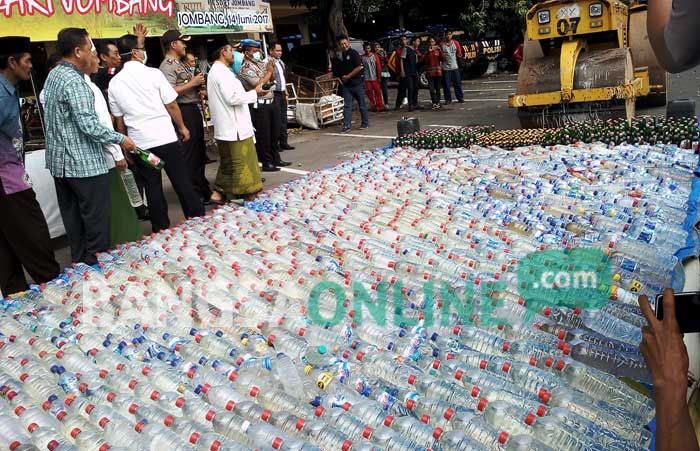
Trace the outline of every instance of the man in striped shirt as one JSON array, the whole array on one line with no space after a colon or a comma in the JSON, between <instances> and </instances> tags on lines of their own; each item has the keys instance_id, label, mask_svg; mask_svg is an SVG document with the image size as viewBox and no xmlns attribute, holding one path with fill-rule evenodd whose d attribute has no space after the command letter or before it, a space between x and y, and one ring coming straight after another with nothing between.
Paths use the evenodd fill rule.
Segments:
<instances>
[{"instance_id":1,"label":"man in striped shirt","mask_svg":"<svg viewBox=\"0 0 700 451\"><path fill-rule=\"evenodd\" d=\"M96 253L108 250L110 235L110 206L108 168L105 161L102 148L102 144L120 144L125 151L132 151L136 149L133 140L102 125L95 111L93 92L84 80L84 75L90 73L91 59L96 50L86 30L75 28L65 28L58 33L57 48L63 59L49 75L45 84L46 114L46 166L54 178L59 206L70 244L73 262L97 263Z\"/></svg>"}]
</instances>

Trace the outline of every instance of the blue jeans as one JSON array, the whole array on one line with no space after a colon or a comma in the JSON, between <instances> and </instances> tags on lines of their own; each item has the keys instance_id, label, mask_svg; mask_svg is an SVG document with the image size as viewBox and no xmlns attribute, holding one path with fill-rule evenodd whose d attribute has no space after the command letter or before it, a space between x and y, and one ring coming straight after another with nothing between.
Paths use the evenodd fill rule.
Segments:
<instances>
[{"instance_id":1,"label":"blue jeans","mask_svg":"<svg viewBox=\"0 0 700 451\"><path fill-rule=\"evenodd\" d=\"M450 103L452 99L450 88L453 86L457 100L461 102L464 99L461 81L461 74L459 68L454 70L443 70L444 94L446 103Z\"/></svg>"},{"instance_id":2,"label":"blue jeans","mask_svg":"<svg viewBox=\"0 0 700 451\"><path fill-rule=\"evenodd\" d=\"M356 86L343 85L344 111L344 117L343 128L347 129L351 128L352 116L353 98L357 101L361 115L362 127L368 127L368 113L365 101L365 92L363 84L360 84Z\"/></svg>"}]
</instances>

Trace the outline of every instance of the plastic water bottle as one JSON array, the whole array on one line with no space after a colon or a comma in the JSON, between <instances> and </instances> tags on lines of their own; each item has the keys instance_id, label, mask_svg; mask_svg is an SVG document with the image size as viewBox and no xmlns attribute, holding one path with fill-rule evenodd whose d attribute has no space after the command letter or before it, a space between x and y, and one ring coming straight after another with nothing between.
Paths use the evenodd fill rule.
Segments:
<instances>
[{"instance_id":1,"label":"plastic water bottle","mask_svg":"<svg viewBox=\"0 0 700 451\"><path fill-rule=\"evenodd\" d=\"M128 196L130 204L133 208L139 207L143 205L143 200L135 180L133 173L128 169L120 170L120 175L123 184Z\"/></svg>"}]
</instances>

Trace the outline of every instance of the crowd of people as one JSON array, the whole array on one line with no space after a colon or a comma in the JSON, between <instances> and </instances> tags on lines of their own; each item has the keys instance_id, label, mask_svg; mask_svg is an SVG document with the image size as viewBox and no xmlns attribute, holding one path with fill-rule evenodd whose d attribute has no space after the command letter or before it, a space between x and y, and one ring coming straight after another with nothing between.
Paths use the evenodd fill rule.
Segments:
<instances>
[{"instance_id":1,"label":"crowd of people","mask_svg":"<svg viewBox=\"0 0 700 451\"><path fill-rule=\"evenodd\" d=\"M263 188L262 172L275 171L292 164L280 158L280 152L294 149L288 142L286 126L287 93L281 46L273 42L269 48L270 58L264 59L259 42L246 38L233 47L223 35L208 44L210 68L207 78L201 72L196 56L186 50L189 37L170 29L159 39L165 57L158 68L146 66L149 57L145 48L146 28L137 24L133 33L95 45L86 29L66 28L57 34L57 53L49 58L50 70L39 99L45 113L46 167L53 178L59 208L70 247L71 261L96 264L98 254L121 243L139 240L143 232L138 220L150 220L153 233L169 228L168 204L163 191L162 172L166 172L186 217L204 216L206 204L222 204L229 199L252 200ZM53 253L48 227L24 167L23 132L20 118L18 82L29 79L32 67L29 37L0 37L0 210L17 212L0 226L0 289L4 295L28 289L24 268L37 284L54 279L61 271ZM218 171L213 185L206 178L205 167L209 161L206 150L204 112L205 100L211 116L219 158ZM125 179L133 176L149 207L132 208Z\"/></svg>"},{"instance_id":2,"label":"crowd of people","mask_svg":"<svg viewBox=\"0 0 700 451\"><path fill-rule=\"evenodd\" d=\"M436 37L429 36L427 49L422 49L422 38L414 37L409 43L409 37L405 35L400 36L398 47L389 55L378 42L364 42L362 54L351 48L349 38L344 35L337 36L337 44L341 52L340 57L334 66L334 72L342 81L341 89L345 104L344 119L342 131L347 132L351 130L353 102L357 102L361 116L360 130L368 128L368 110L372 112L386 112L389 104L388 85L391 75L390 69L398 78L398 90L395 102L395 109L400 110L405 103L409 112L421 109L418 98L420 86L419 69L425 66L425 74L428 80L432 109L437 110L442 108L442 96L446 105L453 102L452 91L458 103L464 102L459 61L463 58L463 50L461 44L453 38L453 33L448 30L443 41L439 43Z\"/></svg>"}]
</instances>

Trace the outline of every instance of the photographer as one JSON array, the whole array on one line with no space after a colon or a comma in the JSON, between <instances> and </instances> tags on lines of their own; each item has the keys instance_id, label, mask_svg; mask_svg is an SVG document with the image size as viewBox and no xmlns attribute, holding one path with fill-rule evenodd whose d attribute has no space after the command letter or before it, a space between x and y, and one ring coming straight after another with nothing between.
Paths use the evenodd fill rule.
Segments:
<instances>
[{"instance_id":1,"label":"photographer","mask_svg":"<svg viewBox=\"0 0 700 451\"><path fill-rule=\"evenodd\" d=\"M656 406L656 451L699 451L698 443L690 416L687 400L689 358L675 314L675 299L673 290L667 289L663 293L664 320L657 320L645 295L640 296L639 305L649 325L643 327L643 338L640 348L652 376Z\"/></svg>"}]
</instances>

